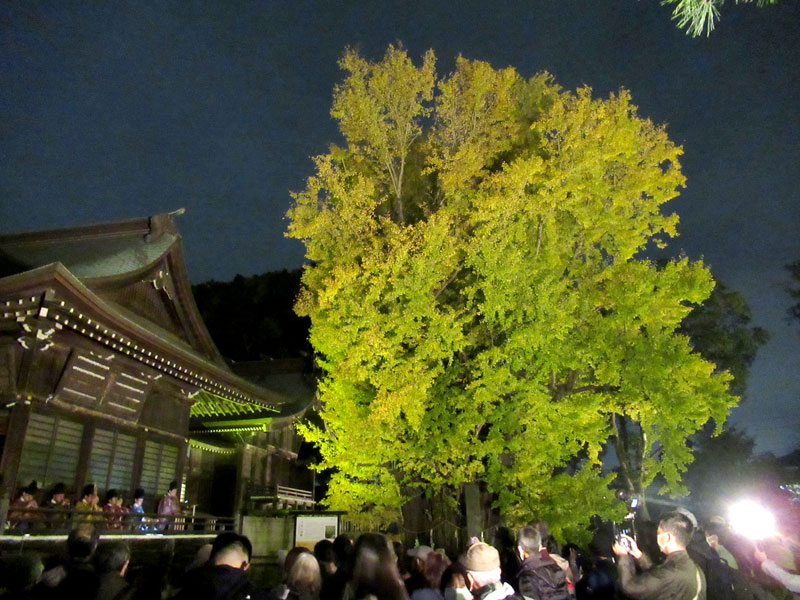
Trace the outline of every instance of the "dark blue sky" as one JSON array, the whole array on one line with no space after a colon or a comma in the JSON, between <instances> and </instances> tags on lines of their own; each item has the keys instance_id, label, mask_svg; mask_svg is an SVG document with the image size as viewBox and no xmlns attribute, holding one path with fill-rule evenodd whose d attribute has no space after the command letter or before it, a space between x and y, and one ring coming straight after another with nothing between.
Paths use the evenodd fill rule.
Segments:
<instances>
[{"instance_id":1,"label":"dark blue sky","mask_svg":"<svg viewBox=\"0 0 800 600\"><path fill-rule=\"evenodd\" d=\"M312 170L310 158L338 139L329 111L332 89L340 74L335 63L347 45L372 58L379 58L389 43L401 41L417 60L428 47L436 51L440 73L449 71L457 55L490 61L495 67L514 66L526 77L546 68L568 89L587 83L601 96L622 86L629 88L641 114L666 125L672 139L683 146L687 189L667 207L681 215L680 234L669 250L705 260L716 274L747 296L757 322L773 335L752 369L747 402L733 412L732 421L756 436L759 451L786 452L800 445L800 334L784 319L790 300L783 288L788 282L784 265L800 257L800 0L781 0L777 6L761 9L728 3L718 28L710 38L691 39L674 28L669 11L656 0L529 0L501 2L322 1L222 2L49 2L6 0L0 4L0 233L40 229L142 216L187 207L180 221L190 275L195 282L300 266L303 246L283 238L290 190L299 190Z\"/></svg>"}]
</instances>

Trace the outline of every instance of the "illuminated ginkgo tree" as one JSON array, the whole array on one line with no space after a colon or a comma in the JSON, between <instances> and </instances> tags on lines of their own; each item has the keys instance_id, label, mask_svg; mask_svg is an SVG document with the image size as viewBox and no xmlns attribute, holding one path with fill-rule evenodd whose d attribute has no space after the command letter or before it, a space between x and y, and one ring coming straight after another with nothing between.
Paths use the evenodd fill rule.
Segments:
<instances>
[{"instance_id":1,"label":"illuminated ginkgo tree","mask_svg":"<svg viewBox=\"0 0 800 600\"><path fill-rule=\"evenodd\" d=\"M624 473L634 491L642 491L658 475L674 491L691 456L685 439L713 417L720 426L736 399L727 393L728 377L692 351L686 337L676 331L685 315L712 292L713 280L703 264L682 258L658 266L639 255L648 244L660 245L676 233L677 216L663 210L685 182L677 160L682 150L669 141L664 128L638 116L627 91L596 100L588 88L565 92L545 73L524 80L515 70L459 58L453 73L438 78L432 51L416 66L402 49L390 46L381 62L370 62L349 50L340 61L346 77L335 89L332 114L338 121L346 143L315 159L316 171L294 198L288 235L305 242L307 260L297 311L311 317L311 340L324 375L319 386L322 426L305 426L301 432L321 450L321 468L334 469L326 502L373 525L401 520L401 508L421 497L432 503L455 503L465 485L481 482L509 523L545 518L556 532L575 535L594 514L610 515L615 509L610 476L601 474L601 451L615 435Z\"/></svg>"}]
</instances>

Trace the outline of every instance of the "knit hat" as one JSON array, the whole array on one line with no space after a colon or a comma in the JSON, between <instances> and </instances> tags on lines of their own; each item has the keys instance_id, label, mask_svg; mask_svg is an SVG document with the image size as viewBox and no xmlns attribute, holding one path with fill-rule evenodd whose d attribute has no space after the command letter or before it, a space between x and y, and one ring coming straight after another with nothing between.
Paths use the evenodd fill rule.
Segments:
<instances>
[{"instance_id":1,"label":"knit hat","mask_svg":"<svg viewBox=\"0 0 800 600\"><path fill-rule=\"evenodd\" d=\"M482 542L479 542L472 545L467 551L464 565L467 570L472 571L486 572L501 568L500 559L498 551L492 546Z\"/></svg>"},{"instance_id":2,"label":"knit hat","mask_svg":"<svg viewBox=\"0 0 800 600\"><path fill-rule=\"evenodd\" d=\"M424 561L428 554L434 551L430 546L424 545L420 545L408 550L407 555L411 557L418 558Z\"/></svg>"}]
</instances>

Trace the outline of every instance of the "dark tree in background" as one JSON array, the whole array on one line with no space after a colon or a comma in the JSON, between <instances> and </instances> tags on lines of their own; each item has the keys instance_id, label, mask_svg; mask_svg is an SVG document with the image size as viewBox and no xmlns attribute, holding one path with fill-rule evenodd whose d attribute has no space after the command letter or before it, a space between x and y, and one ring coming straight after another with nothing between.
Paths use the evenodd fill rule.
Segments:
<instances>
[{"instance_id":1,"label":"dark tree in background","mask_svg":"<svg viewBox=\"0 0 800 600\"><path fill-rule=\"evenodd\" d=\"M758 483L760 472L759 465L755 464L753 452L756 442L744 432L735 428L728 428L718 436L703 435L694 448L694 461L690 464L684 479L685 485L689 488L693 507L706 517L724 511L723 503L750 491Z\"/></svg>"},{"instance_id":2,"label":"dark tree in background","mask_svg":"<svg viewBox=\"0 0 800 600\"><path fill-rule=\"evenodd\" d=\"M791 282L788 288L788 292L795 302L795 303L790 306L789 311L790 316L795 320L800 321L800 259L786 266L786 267L790 274Z\"/></svg>"},{"instance_id":3,"label":"dark tree in background","mask_svg":"<svg viewBox=\"0 0 800 600\"><path fill-rule=\"evenodd\" d=\"M800 527L800 513L797 509L797 490L797 474L800 469L800 447L784 456L777 457L771 453L755 454L755 440L743 431L732 427L715 437L707 435L698 439L693 450L694 458L683 480L690 491L692 507L702 519L707 519L713 515L725 515L731 502L744 498L759 498L774 511L782 527L791 530Z\"/></svg>"},{"instance_id":4,"label":"dark tree in background","mask_svg":"<svg viewBox=\"0 0 800 600\"><path fill-rule=\"evenodd\" d=\"M742 397L746 389L748 370L759 348L769 340L769 334L764 328L751 326L752 316L751 309L742 295L717 279L716 286L708 299L690 313L683 321L680 328L681 332L690 337L693 348L706 359L716 364L718 371L727 370L735 377L730 385L731 392Z\"/></svg>"},{"instance_id":5,"label":"dark tree in background","mask_svg":"<svg viewBox=\"0 0 800 600\"><path fill-rule=\"evenodd\" d=\"M300 285L300 270L284 270L246 277L238 275L230 282L209 281L192 287L199 310L213 339L223 356L234 361L256 360L270 358L311 357L311 348L308 340L309 318L295 315L293 307Z\"/></svg>"}]
</instances>

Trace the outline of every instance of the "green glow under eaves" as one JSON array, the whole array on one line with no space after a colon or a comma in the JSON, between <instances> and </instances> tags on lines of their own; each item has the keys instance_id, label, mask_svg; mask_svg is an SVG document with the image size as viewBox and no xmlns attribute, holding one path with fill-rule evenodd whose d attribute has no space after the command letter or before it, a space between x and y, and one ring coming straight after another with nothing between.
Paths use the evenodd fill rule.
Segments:
<instances>
[{"instance_id":1,"label":"green glow under eaves","mask_svg":"<svg viewBox=\"0 0 800 600\"><path fill-rule=\"evenodd\" d=\"M222 447L192 439L189 441L190 446L214 453L228 455L236 453L236 448L228 448Z\"/></svg>"},{"instance_id":2,"label":"green glow under eaves","mask_svg":"<svg viewBox=\"0 0 800 600\"><path fill-rule=\"evenodd\" d=\"M240 427L254 428L259 427L261 431L268 431L268 427L272 420L272 417L263 417L261 418L214 421L203 421L202 425L204 429L219 428L224 428L228 431L233 431Z\"/></svg>"},{"instance_id":3,"label":"green glow under eaves","mask_svg":"<svg viewBox=\"0 0 800 600\"><path fill-rule=\"evenodd\" d=\"M256 413L262 413L266 411L279 412L274 409L260 404L234 401L209 391L200 389L193 397L195 401L191 407L190 416L199 418L208 417L214 418L236 416Z\"/></svg>"}]
</instances>

